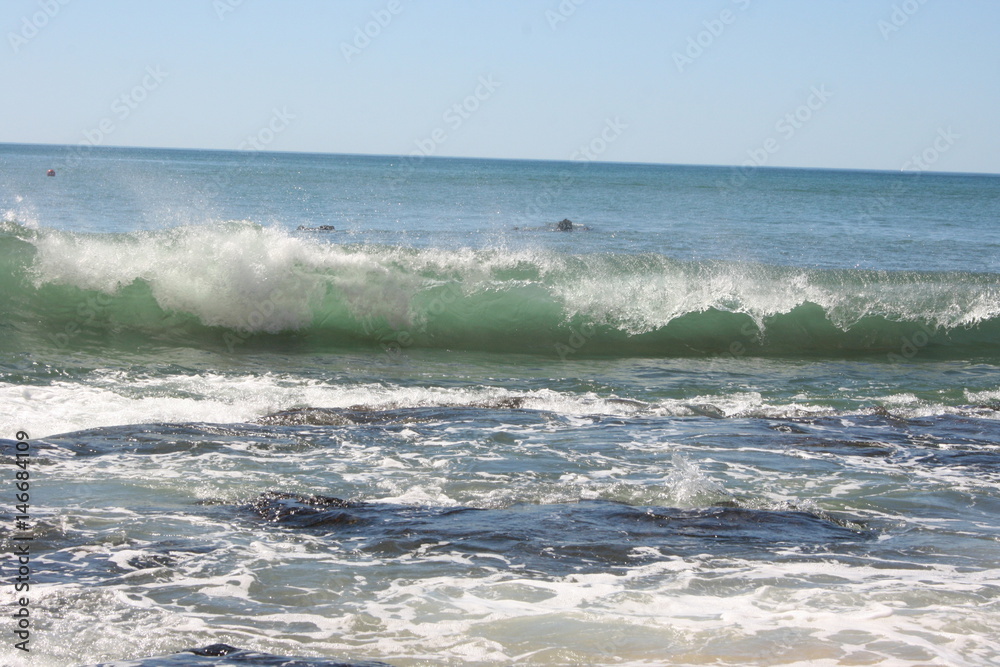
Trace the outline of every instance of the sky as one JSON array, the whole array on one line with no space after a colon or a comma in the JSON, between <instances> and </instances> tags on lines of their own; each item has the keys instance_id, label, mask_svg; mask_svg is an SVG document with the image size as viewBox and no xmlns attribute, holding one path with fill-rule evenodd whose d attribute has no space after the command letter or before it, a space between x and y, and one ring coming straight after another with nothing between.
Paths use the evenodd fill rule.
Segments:
<instances>
[{"instance_id":1,"label":"sky","mask_svg":"<svg viewBox=\"0 0 1000 667\"><path fill-rule=\"evenodd\" d=\"M0 142L373 154L733 165L1000 173L1000 3L995 0L134 0L3 0L0 4L0 82L5 93L0 109Z\"/></svg>"}]
</instances>

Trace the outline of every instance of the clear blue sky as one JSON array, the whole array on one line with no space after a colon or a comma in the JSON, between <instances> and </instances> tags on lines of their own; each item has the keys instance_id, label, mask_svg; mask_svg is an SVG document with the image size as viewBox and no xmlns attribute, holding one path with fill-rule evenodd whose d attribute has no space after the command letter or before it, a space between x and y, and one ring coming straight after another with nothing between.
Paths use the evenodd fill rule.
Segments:
<instances>
[{"instance_id":1,"label":"clear blue sky","mask_svg":"<svg viewBox=\"0 0 1000 667\"><path fill-rule=\"evenodd\" d=\"M1000 5L996 0L646 0L4 0L0 6L0 76L5 96L0 108L0 142L74 143L227 149L257 147L265 150L404 155L421 148L436 155L567 160L588 145L601 160L730 165L752 160L771 166L900 169L921 155L935 171L1000 172Z\"/></svg>"}]
</instances>

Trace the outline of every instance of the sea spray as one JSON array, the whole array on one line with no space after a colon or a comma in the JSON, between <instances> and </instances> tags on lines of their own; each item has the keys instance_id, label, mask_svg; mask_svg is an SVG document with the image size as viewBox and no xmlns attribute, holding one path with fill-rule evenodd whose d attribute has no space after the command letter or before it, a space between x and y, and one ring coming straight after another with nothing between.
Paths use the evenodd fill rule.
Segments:
<instances>
[{"instance_id":1,"label":"sea spray","mask_svg":"<svg viewBox=\"0 0 1000 667\"><path fill-rule=\"evenodd\" d=\"M792 356L872 354L904 359L919 353L939 357L968 353L1000 355L1000 278L992 274L807 269L740 262L674 260L661 255L571 254L539 249L422 249L366 244L335 244L244 221L110 235L29 229L8 222L1 236L0 275L8 302L6 322L24 330L39 326L49 340L65 347L106 341L107 335L234 349L260 336L290 337L314 349L373 347L516 351L561 357L729 355L737 342L741 355Z\"/></svg>"}]
</instances>

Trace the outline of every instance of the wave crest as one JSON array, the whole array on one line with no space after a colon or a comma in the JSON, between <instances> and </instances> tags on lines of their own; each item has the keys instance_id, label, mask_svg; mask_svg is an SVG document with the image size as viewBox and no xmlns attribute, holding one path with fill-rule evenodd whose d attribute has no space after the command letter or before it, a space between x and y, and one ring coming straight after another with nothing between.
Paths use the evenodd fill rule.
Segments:
<instances>
[{"instance_id":1,"label":"wave crest","mask_svg":"<svg viewBox=\"0 0 1000 667\"><path fill-rule=\"evenodd\" d=\"M313 347L376 346L536 352L565 356L733 354L769 355L883 353L904 358L918 351L975 350L985 355L1000 352L1000 277L993 274L821 270L732 262L681 262L658 254L566 254L537 250L418 249L405 247L330 243L315 237L243 222L121 234L87 234L29 229L8 221L0 231L0 280L4 288L4 325L69 345L102 342L121 333L188 344L233 346L263 336L292 337Z\"/></svg>"}]
</instances>

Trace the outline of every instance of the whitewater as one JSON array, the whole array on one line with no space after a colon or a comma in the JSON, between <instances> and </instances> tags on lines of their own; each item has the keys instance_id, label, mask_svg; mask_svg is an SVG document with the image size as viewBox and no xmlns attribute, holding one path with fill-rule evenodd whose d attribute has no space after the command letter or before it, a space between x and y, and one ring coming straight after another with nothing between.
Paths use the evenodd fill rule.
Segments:
<instances>
[{"instance_id":1,"label":"whitewater","mask_svg":"<svg viewBox=\"0 0 1000 667\"><path fill-rule=\"evenodd\" d=\"M1000 525L1000 179L991 176L759 169L733 187L726 168L441 159L410 162L384 157L96 148L80 158L69 147L0 145L0 440L11 498L24 435L31 449L31 662L9 640L0 645L0 663L13 665L226 664L226 657L264 666L299 656L303 664L475 665L658 664L981 665L1000 659ZM7 567L23 530L8 499L0 525ZM20 605L11 578L0 582L7 618Z\"/></svg>"}]
</instances>

